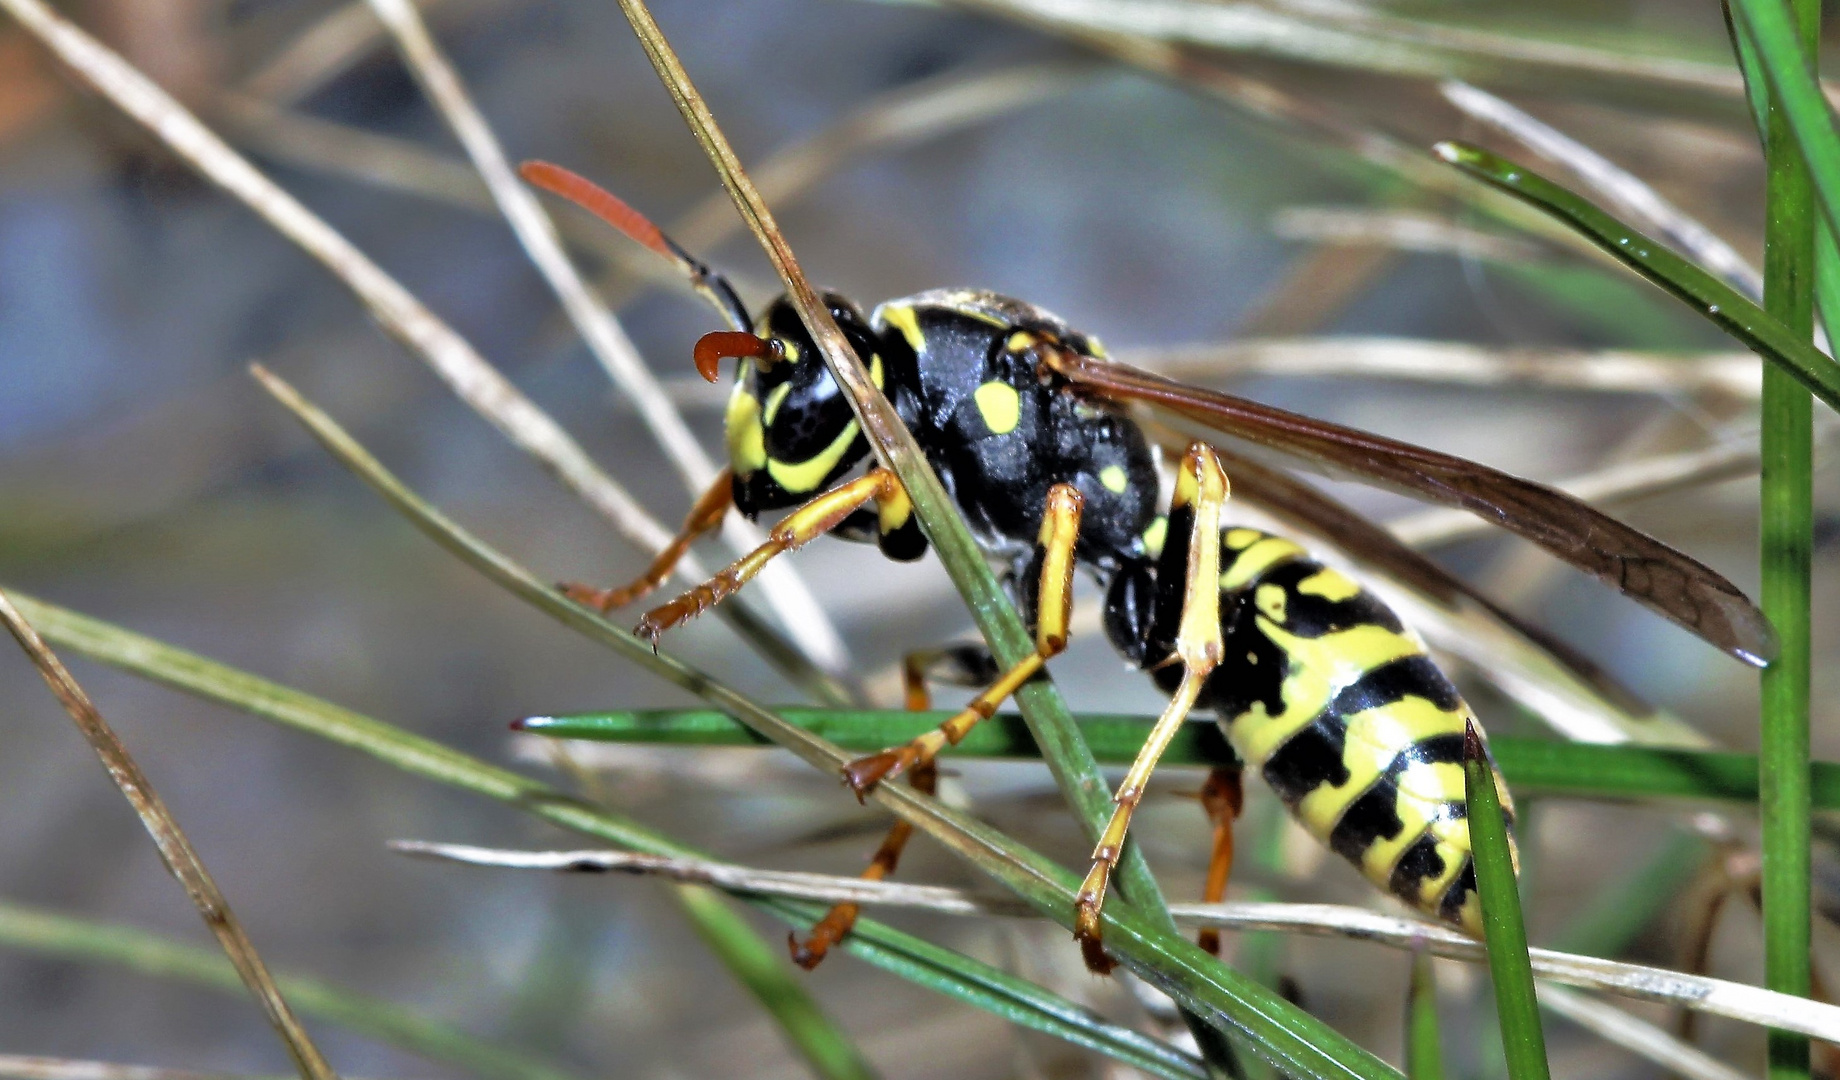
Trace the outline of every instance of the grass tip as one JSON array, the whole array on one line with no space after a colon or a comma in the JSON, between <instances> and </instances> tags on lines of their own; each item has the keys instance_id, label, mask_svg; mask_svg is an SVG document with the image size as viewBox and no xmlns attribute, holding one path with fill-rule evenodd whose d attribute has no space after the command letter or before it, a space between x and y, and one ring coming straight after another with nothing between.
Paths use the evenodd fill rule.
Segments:
<instances>
[{"instance_id":1,"label":"grass tip","mask_svg":"<svg viewBox=\"0 0 1840 1080\"><path fill-rule=\"evenodd\" d=\"M1466 719L1465 723L1464 746L1464 764L1479 763L1485 760L1486 755L1480 730L1473 719Z\"/></svg>"}]
</instances>

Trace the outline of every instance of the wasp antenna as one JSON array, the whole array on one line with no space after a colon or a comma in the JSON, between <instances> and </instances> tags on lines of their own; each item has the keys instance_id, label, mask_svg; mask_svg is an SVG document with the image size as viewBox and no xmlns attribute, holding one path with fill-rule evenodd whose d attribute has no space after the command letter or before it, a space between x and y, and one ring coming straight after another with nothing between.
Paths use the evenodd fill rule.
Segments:
<instances>
[{"instance_id":1,"label":"wasp antenna","mask_svg":"<svg viewBox=\"0 0 1840 1080\"><path fill-rule=\"evenodd\" d=\"M716 382L719 377L719 364L722 359L732 357L739 358L748 357L759 358L770 364L783 358L783 352L777 341L762 338L749 332L716 331L706 334L698 340L693 349L693 357L696 369L708 382Z\"/></svg>"},{"instance_id":2,"label":"wasp antenna","mask_svg":"<svg viewBox=\"0 0 1840 1080\"><path fill-rule=\"evenodd\" d=\"M519 173L531 185L573 202L648 249L669 260L690 279L692 286L736 328L744 330L750 325L746 310L732 286L724 277L693 256L668 236L653 222L624 201L593 182L566 168L546 161L532 160L520 164Z\"/></svg>"}]
</instances>

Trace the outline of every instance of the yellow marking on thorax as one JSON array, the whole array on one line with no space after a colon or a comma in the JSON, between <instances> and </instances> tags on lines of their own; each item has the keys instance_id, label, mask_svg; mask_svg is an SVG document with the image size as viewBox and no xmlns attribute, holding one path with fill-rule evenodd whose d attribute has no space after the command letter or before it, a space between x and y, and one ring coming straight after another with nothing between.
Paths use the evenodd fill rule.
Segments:
<instances>
[{"instance_id":1,"label":"yellow marking on thorax","mask_svg":"<svg viewBox=\"0 0 1840 1080\"><path fill-rule=\"evenodd\" d=\"M1017 426L1020 418L1020 402L1018 392L1008 384L998 381L991 381L980 385L974 393L975 404L986 426L992 433L1000 435L1011 433Z\"/></svg>"},{"instance_id":2,"label":"yellow marking on thorax","mask_svg":"<svg viewBox=\"0 0 1840 1080\"><path fill-rule=\"evenodd\" d=\"M872 383L879 390L884 388L884 371L882 359L878 351L871 354L869 365L869 372Z\"/></svg>"},{"instance_id":3,"label":"yellow marking on thorax","mask_svg":"<svg viewBox=\"0 0 1840 1080\"><path fill-rule=\"evenodd\" d=\"M792 388L792 383L787 381L774 388L769 394L764 409L761 414L763 423L766 427L770 427L774 424L778 412L789 395Z\"/></svg>"},{"instance_id":4,"label":"yellow marking on thorax","mask_svg":"<svg viewBox=\"0 0 1840 1080\"><path fill-rule=\"evenodd\" d=\"M1098 478L1102 486L1113 493L1122 494L1127 490L1129 483L1128 475L1122 466L1115 465L1107 465L1099 471Z\"/></svg>"},{"instance_id":5,"label":"yellow marking on thorax","mask_svg":"<svg viewBox=\"0 0 1840 1080\"><path fill-rule=\"evenodd\" d=\"M729 400L725 415L725 437L731 466L738 474L752 473L768 463L764 443L764 429L760 421L759 402L743 383L738 382Z\"/></svg>"},{"instance_id":6,"label":"yellow marking on thorax","mask_svg":"<svg viewBox=\"0 0 1840 1080\"><path fill-rule=\"evenodd\" d=\"M1332 602L1343 602L1360 594L1361 586L1338 571L1330 568L1326 568L1298 583L1296 589L1301 594L1321 597Z\"/></svg>"},{"instance_id":7,"label":"yellow marking on thorax","mask_svg":"<svg viewBox=\"0 0 1840 1080\"><path fill-rule=\"evenodd\" d=\"M1277 624L1282 624L1286 621L1287 607L1287 596L1283 587L1273 584L1263 584L1255 590L1254 598L1255 606L1266 618Z\"/></svg>"},{"instance_id":8,"label":"yellow marking on thorax","mask_svg":"<svg viewBox=\"0 0 1840 1080\"><path fill-rule=\"evenodd\" d=\"M1145 552L1151 559L1160 558L1167 538L1168 521L1166 516L1158 515L1142 533L1142 539Z\"/></svg>"},{"instance_id":9,"label":"yellow marking on thorax","mask_svg":"<svg viewBox=\"0 0 1840 1080\"><path fill-rule=\"evenodd\" d=\"M790 493L814 493L848 450L858 434L858 423L852 419L833 442L817 454L801 462L783 462L775 459L767 461L766 466L770 476Z\"/></svg>"},{"instance_id":10,"label":"yellow marking on thorax","mask_svg":"<svg viewBox=\"0 0 1840 1080\"><path fill-rule=\"evenodd\" d=\"M1263 538L1266 534L1254 529L1244 528L1232 528L1225 532L1222 542L1230 550L1238 551L1246 548Z\"/></svg>"},{"instance_id":11,"label":"yellow marking on thorax","mask_svg":"<svg viewBox=\"0 0 1840 1080\"><path fill-rule=\"evenodd\" d=\"M897 329L917 355L924 352L925 340L918 326L916 313L911 307L904 305L884 305L881 310L882 317Z\"/></svg>"},{"instance_id":12,"label":"yellow marking on thorax","mask_svg":"<svg viewBox=\"0 0 1840 1080\"><path fill-rule=\"evenodd\" d=\"M1307 553L1296 543L1280 537L1266 536L1241 552L1223 571L1220 578L1220 590L1234 591L1244 587L1275 566L1294 559L1307 557Z\"/></svg>"},{"instance_id":13,"label":"yellow marking on thorax","mask_svg":"<svg viewBox=\"0 0 1840 1080\"><path fill-rule=\"evenodd\" d=\"M1025 351L1037 343L1037 338L1032 334L1026 331L1016 331L1009 336L1005 346L1008 351L1019 353Z\"/></svg>"},{"instance_id":14,"label":"yellow marking on thorax","mask_svg":"<svg viewBox=\"0 0 1840 1080\"><path fill-rule=\"evenodd\" d=\"M1267 713L1262 701L1233 719L1228 726L1234 744L1248 764L1260 769L1271 753L1303 727L1315 720L1336 694L1376 666L1423 651L1416 640L1377 625L1364 624L1312 639L1291 635L1270 620L1260 617L1256 623L1261 632L1284 652L1290 662L1282 690L1283 710L1275 716Z\"/></svg>"}]
</instances>

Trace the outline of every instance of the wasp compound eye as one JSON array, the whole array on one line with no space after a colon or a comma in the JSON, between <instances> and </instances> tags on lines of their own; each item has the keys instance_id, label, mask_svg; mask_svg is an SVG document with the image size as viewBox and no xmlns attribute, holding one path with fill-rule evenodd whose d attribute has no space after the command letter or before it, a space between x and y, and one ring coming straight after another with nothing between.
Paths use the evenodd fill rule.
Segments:
<instances>
[{"instance_id":1,"label":"wasp compound eye","mask_svg":"<svg viewBox=\"0 0 1840 1080\"><path fill-rule=\"evenodd\" d=\"M693 358L696 369L705 381L718 382L720 361L725 358L758 357L766 367L785 359L783 345L776 339L767 339L748 332L730 331L718 331L706 334L698 340L693 349Z\"/></svg>"}]
</instances>

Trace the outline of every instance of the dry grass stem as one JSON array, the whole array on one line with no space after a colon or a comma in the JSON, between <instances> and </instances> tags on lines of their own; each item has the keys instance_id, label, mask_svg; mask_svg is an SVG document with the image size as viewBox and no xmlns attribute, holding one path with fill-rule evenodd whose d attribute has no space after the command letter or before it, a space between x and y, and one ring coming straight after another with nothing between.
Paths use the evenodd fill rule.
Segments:
<instances>
[{"instance_id":1,"label":"dry grass stem","mask_svg":"<svg viewBox=\"0 0 1840 1080\"><path fill-rule=\"evenodd\" d=\"M1264 339L1159 349L1121 351L1122 360L1174 378L1189 380L1251 375L1298 377L1394 379L1484 387L1556 389L1653 394L1721 394L1743 401L1755 401L1761 394L1761 377L1756 356L1750 352L1686 354L1614 350L1590 351L1544 348L1498 348L1464 343L1403 338L1338 336Z\"/></svg>"},{"instance_id":2,"label":"dry grass stem","mask_svg":"<svg viewBox=\"0 0 1840 1080\"><path fill-rule=\"evenodd\" d=\"M402 853L482 866L572 872L618 872L653 875L755 895L791 896L817 900L915 908L947 915L1031 916L1034 911L1020 899L949 888L794 872L769 871L696 859L676 859L605 850L518 851L419 841L395 841L389 846ZM1535 974L1558 982L1644 1000L1668 1003L1748 1022L1829 1038L1840 1038L1840 1007L1775 993L1739 983L1543 949L1531 949ZM1360 940L1472 962L1487 961L1483 944L1456 931L1414 919L1340 905L1237 902L1221 904L1171 904L1169 910L1181 922L1239 931L1271 931Z\"/></svg>"},{"instance_id":3,"label":"dry grass stem","mask_svg":"<svg viewBox=\"0 0 1840 1080\"><path fill-rule=\"evenodd\" d=\"M462 337L346 239L244 159L186 109L119 56L37 0L0 0L1 5L86 81L156 135L177 155L263 217L271 226L320 261L355 293L380 324L426 362L468 405L549 470L637 548L654 555L668 544L674 532L655 520L550 417L492 366ZM677 565L676 578L694 584L708 578L708 569L689 556Z\"/></svg>"},{"instance_id":4,"label":"dry grass stem","mask_svg":"<svg viewBox=\"0 0 1840 1080\"><path fill-rule=\"evenodd\" d=\"M1057 61L970 72L951 72L901 87L873 99L811 137L777 151L748 171L760 197L783 209L858 156L939 137L1057 97L1087 81L1096 69L1091 63ZM679 217L669 230L673 237L693 250L707 250L729 238L741 223L728 196L718 191Z\"/></svg>"},{"instance_id":5,"label":"dry grass stem","mask_svg":"<svg viewBox=\"0 0 1840 1080\"><path fill-rule=\"evenodd\" d=\"M1045 20L1092 31L1127 33L1157 40L1407 76L1447 76L1460 66L1517 81L1559 82L1583 76L1620 81L1702 98L1739 100L1744 90L1738 73L1719 66L1504 35L1376 14L1355 5L1297 0L1281 3L1196 3L1179 0L1002 0L1002 6Z\"/></svg>"},{"instance_id":6,"label":"dry grass stem","mask_svg":"<svg viewBox=\"0 0 1840 1080\"><path fill-rule=\"evenodd\" d=\"M0 1078L7 1080L255 1080L245 1076L99 1061L10 1054L0 1054Z\"/></svg>"},{"instance_id":7,"label":"dry grass stem","mask_svg":"<svg viewBox=\"0 0 1840 1080\"><path fill-rule=\"evenodd\" d=\"M1497 262L1519 263L1543 260L1548 253L1540 245L1514 236L1460 225L1443 215L1424 211L1359 207L1319 207L1299 206L1280 209L1272 219L1272 231L1283 240L1347 246L1377 246L1418 253L1445 254Z\"/></svg>"},{"instance_id":8,"label":"dry grass stem","mask_svg":"<svg viewBox=\"0 0 1840 1080\"><path fill-rule=\"evenodd\" d=\"M1539 986L1537 992L1540 1004L1547 1009L1639 1056L1660 1065L1685 1080L1750 1080L1745 1074L1658 1027L1613 1006L1572 990L1547 983Z\"/></svg>"},{"instance_id":9,"label":"dry grass stem","mask_svg":"<svg viewBox=\"0 0 1840 1080\"><path fill-rule=\"evenodd\" d=\"M175 876L281 1038L303 1080L338 1080L283 998L267 968L194 848L128 751L63 664L7 597L0 591L0 617L99 758L148 831L169 871Z\"/></svg>"},{"instance_id":10,"label":"dry grass stem","mask_svg":"<svg viewBox=\"0 0 1840 1080\"><path fill-rule=\"evenodd\" d=\"M410 0L370 0L371 6L393 36L408 68L465 150L530 259L554 291L592 354L629 400L680 475L693 498L714 481L719 469L704 451L611 310L591 291L564 249L554 224L528 187L519 180L500 143ZM840 635L790 563L782 560L766 565L755 580L789 634L816 665L833 673L847 671L851 659ZM725 516L721 532L738 556L762 545L765 535L736 514Z\"/></svg>"},{"instance_id":11,"label":"dry grass stem","mask_svg":"<svg viewBox=\"0 0 1840 1080\"><path fill-rule=\"evenodd\" d=\"M410 141L286 109L252 95L228 93L217 99L215 115L234 139L263 156L297 166L355 179L371 185L490 213L497 209L491 194L474 170L459 159L426 149Z\"/></svg>"},{"instance_id":12,"label":"dry grass stem","mask_svg":"<svg viewBox=\"0 0 1840 1080\"><path fill-rule=\"evenodd\" d=\"M1657 237L1754 300L1762 300L1763 275L1724 240L1656 192L1651 186L1585 145L1495 95L1454 79L1439 86L1445 98L1468 116L1492 126L1546 158L1567 168L1610 205L1610 209L1637 229Z\"/></svg>"},{"instance_id":13,"label":"dry grass stem","mask_svg":"<svg viewBox=\"0 0 1840 1080\"><path fill-rule=\"evenodd\" d=\"M383 43L385 36L382 23L364 0L348 0L316 21L243 81L240 89L247 95L263 98L280 107L302 100ZM422 0L430 8L448 0Z\"/></svg>"}]
</instances>

